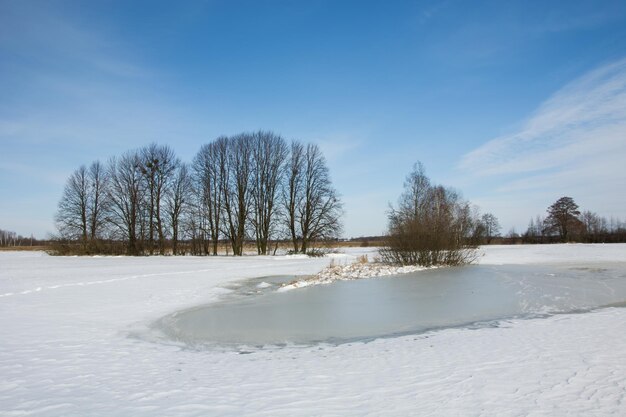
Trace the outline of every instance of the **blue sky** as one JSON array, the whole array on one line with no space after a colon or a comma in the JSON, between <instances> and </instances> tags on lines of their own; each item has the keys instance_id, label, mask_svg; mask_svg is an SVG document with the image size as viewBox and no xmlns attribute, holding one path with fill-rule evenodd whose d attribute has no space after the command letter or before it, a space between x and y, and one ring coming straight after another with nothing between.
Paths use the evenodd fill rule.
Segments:
<instances>
[{"instance_id":1,"label":"blue sky","mask_svg":"<svg viewBox=\"0 0 626 417\"><path fill-rule=\"evenodd\" d=\"M547 206L563 195L572 196L582 208L626 219L626 5L624 1L420 1L406 2L326 1L208 1L168 2L146 1L0 1L0 228L41 237L54 230L53 216L67 176L78 166L153 142L170 144L183 160L190 161L201 145L221 135L261 129L273 130L287 138L320 143L330 164L332 179L345 200L345 236L383 234L388 204L397 201L404 178L416 160L422 161L433 181L458 188L468 200L498 217L504 229L524 230L531 216L544 213Z\"/></svg>"}]
</instances>

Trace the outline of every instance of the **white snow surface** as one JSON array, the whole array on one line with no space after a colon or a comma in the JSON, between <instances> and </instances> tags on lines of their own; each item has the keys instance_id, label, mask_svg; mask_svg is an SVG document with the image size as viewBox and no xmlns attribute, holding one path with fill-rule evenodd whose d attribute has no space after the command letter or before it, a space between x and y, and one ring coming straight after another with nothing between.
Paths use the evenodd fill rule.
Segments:
<instances>
[{"instance_id":1,"label":"white snow surface","mask_svg":"<svg viewBox=\"0 0 626 417\"><path fill-rule=\"evenodd\" d=\"M249 277L316 274L330 263L329 258L275 257L143 257L50 257L42 253L0 252L0 416L335 416L340 415L413 416L626 416L626 308L610 308L583 314L570 314L541 319L506 321L500 327L471 329L460 328L360 343L257 350L245 355L235 351L193 350L177 344L131 336L144 333L151 322L177 310L214 301L226 292L223 284ZM609 245L492 246L483 248L482 264L591 262L626 262L626 245ZM348 264L365 252L372 258L376 249L349 249L333 258Z\"/></svg>"},{"instance_id":2,"label":"white snow surface","mask_svg":"<svg viewBox=\"0 0 626 417\"><path fill-rule=\"evenodd\" d=\"M573 263L582 262L592 264L617 261L626 263L626 244L555 244L551 245L495 245L482 247L479 251L478 263L495 265L512 264L546 264Z\"/></svg>"}]
</instances>

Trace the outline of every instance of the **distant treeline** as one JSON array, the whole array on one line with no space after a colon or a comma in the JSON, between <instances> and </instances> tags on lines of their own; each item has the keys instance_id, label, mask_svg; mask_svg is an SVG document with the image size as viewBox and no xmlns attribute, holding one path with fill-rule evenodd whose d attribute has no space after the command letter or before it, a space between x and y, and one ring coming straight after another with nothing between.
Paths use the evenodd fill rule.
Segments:
<instances>
[{"instance_id":1,"label":"distant treeline","mask_svg":"<svg viewBox=\"0 0 626 417\"><path fill-rule=\"evenodd\" d=\"M107 163L95 162L88 166L80 166L68 179L55 219L58 231L55 248L57 253L122 253L130 255L171 254L217 255L227 243L230 253L242 256L246 244L251 243L258 254L268 254L282 241L289 241L292 252L307 253L315 241L335 240L341 232L342 203L332 184L325 158L317 145L285 140L272 132L261 131L218 138L202 146L190 164L182 162L169 146L152 144L110 159Z\"/></svg>"},{"instance_id":2,"label":"distant treeline","mask_svg":"<svg viewBox=\"0 0 626 417\"><path fill-rule=\"evenodd\" d=\"M0 247L16 247L37 246L45 242L39 241L32 236L28 237L23 236L19 235L15 232L0 229Z\"/></svg>"},{"instance_id":3,"label":"distant treeline","mask_svg":"<svg viewBox=\"0 0 626 417\"><path fill-rule=\"evenodd\" d=\"M567 242L590 243L626 243L626 223L615 217L607 218L590 211L580 211L579 207L571 197L562 197L547 208L547 217L538 216L530 219L526 232L519 235L512 230L503 238L499 239L499 243L558 243Z\"/></svg>"},{"instance_id":4,"label":"distant treeline","mask_svg":"<svg viewBox=\"0 0 626 417\"><path fill-rule=\"evenodd\" d=\"M219 253L243 254L244 250L264 254L274 253L281 246L295 253L307 253L315 242L336 243L341 232L342 204L331 182L325 158L317 145L285 140L272 132L261 131L220 138L201 146L190 164L181 162L169 146L153 144L110 158L105 164L97 160L88 166L80 166L68 179L55 217L58 233L54 238L53 251L60 254L122 254L135 255L172 254L215 255ZM527 230L521 235L512 230L502 237L498 220L491 212L482 215L454 190L431 184L420 162L405 180L405 190L397 206L388 212L389 228L386 236L355 239L362 246L384 246L387 261L396 263L455 264L465 263L474 256L473 248L481 244L552 243L563 242L604 243L626 242L626 224L619 219L602 217L590 211L581 211L571 197L562 197L548 207L546 216L531 218ZM36 240L0 231L0 246L37 245Z\"/></svg>"}]
</instances>

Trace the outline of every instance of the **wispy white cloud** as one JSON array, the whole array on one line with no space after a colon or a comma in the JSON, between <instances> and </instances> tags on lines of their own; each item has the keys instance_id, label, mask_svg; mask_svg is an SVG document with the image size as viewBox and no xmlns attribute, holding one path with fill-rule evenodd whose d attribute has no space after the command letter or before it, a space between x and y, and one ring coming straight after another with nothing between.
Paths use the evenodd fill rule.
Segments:
<instances>
[{"instance_id":1,"label":"wispy white cloud","mask_svg":"<svg viewBox=\"0 0 626 417\"><path fill-rule=\"evenodd\" d=\"M566 86L542 104L535 113L518 132L491 140L477 149L465 155L460 164L460 168L481 176L528 173L560 168L573 163L626 151L626 58L595 70Z\"/></svg>"},{"instance_id":2,"label":"wispy white cloud","mask_svg":"<svg viewBox=\"0 0 626 417\"><path fill-rule=\"evenodd\" d=\"M8 57L4 62L0 58L0 85L6 85L8 93L0 103L0 139L5 145L30 144L41 146L77 148L91 144L108 154L120 147L133 147L154 140L166 140L177 134L184 139L188 137L193 118L176 100L172 100L161 91L164 75L154 71L138 58L138 51L104 25L98 28L89 25L64 9L45 2L0 2L0 57Z\"/></svg>"},{"instance_id":3,"label":"wispy white cloud","mask_svg":"<svg viewBox=\"0 0 626 417\"><path fill-rule=\"evenodd\" d=\"M37 181L48 186L62 187L65 183L67 179L67 173L63 170L49 170L33 169L33 166L26 163L12 162L9 160L0 159L0 173L11 178L19 178Z\"/></svg>"},{"instance_id":4,"label":"wispy white cloud","mask_svg":"<svg viewBox=\"0 0 626 417\"><path fill-rule=\"evenodd\" d=\"M554 33L572 31L583 29L589 29L607 24L611 22L616 21L622 17L626 11L624 5L617 1L616 4L604 4L603 7L598 7L592 3L586 5L579 9L573 8L564 14L563 7L558 6L554 9L546 12L542 19L533 22L529 22L528 33L535 35L541 35L547 33ZM543 7L542 3L539 7Z\"/></svg>"},{"instance_id":5,"label":"wispy white cloud","mask_svg":"<svg viewBox=\"0 0 626 417\"><path fill-rule=\"evenodd\" d=\"M188 155L196 148L211 121L210 117L199 118L161 90L164 75L149 68L134 48L104 25L98 28L86 25L78 16L46 2L0 2L0 84L3 94L0 104L0 187L7 195L28 194L32 196L30 203L39 210L25 219L27 211L17 204L0 205L0 215L7 228L26 234L32 231L41 238L53 229L53 213L67 177L79 164L87 164L96 159L104 161L112 155L154 141L175 144ZM24 224L33 225L24 229Z\"/></svg>"},{"instance_id":6,"label":"wispy white cloud","mask_svg":"<svg viewBox=\"0 0 626 417\"><path fill-rule=\"evenodd\" d=\"M587 209L622 216L626 213L626 197L622 191L626 185L626 170L624 166L626 159L626 58L595 69L565 86L542 104L517 132L491 140L465 155L459 165L463 173L475 183L488 181L494 185L492 189L481 194L492 201L499 199L506 201L509 206L533 199L538 193L556 198L565 194L573 195ZM547 200L543 204L548 205L551 201Z\"/></svg>"},{"instance_id":7,"label":"wispy white cloud","mask_svg":"<svg viewBox=\"0 0 626 417\"><path fill-rule=\"evenodd\" d=\"M359 140L355 138L353 134L330 134L332 135L327 135L320 139L315 139L314 142L318 144L326 158L331 161L339 160L347 156L351 152L358 148L361 144Z\"/></svg>"},{"instance_id":8,"label":"wispy white cloud","mask_svg":"<svg viewBox=\"0 0 626 417\"><path fill-rule=\"evenodd\" d=\"M421 9L418 16L418 23L423 24L434 18L444 10L449 7L450 3L449 1L438 1L431 4L428 4Z\"/></svg>"},{"instance_id":9,"label":"wispy white cloud","mask_svg":"<svg viewBox=\"0 0 626 417\"><path fill-rule=\"evenodd\" d=\"M0 5L0 52L7 52L16 57L20 57L23 62L32 67L45 67L47 72L61 71L72 74L86 70L92 77L96 71L100 75L127 78L136 78L148 76L151 71L133 61L131 51L125 51L123 42L111 36L105 36L75 20L74 21L53 8L51 3L9 2ZM70 67L75 69L69 72Z\"/></svg>"}]
</instances>

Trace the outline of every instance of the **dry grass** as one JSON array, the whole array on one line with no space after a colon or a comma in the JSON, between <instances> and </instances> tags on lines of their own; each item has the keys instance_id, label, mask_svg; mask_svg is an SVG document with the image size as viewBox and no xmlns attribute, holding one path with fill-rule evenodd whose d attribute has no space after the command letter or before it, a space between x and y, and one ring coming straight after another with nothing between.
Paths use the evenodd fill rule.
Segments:
<instances>
[{"instance_id":1,"label":"dry grass","mask_svg":"<svg viewBox=\"0 0 626 417\"><path fill-rule=\"evenodd\" d=\"M9 251L46 251L50 249L50 247L45 245L39 245L37 246L18 246L0 247L0 252Z\"/></svg>"},{"instance_id":2,"label":"dry grass","mask_svg":"<svg viewBox=\"0 0 626 417\"><path fill-rule=\"evenodd\" d=\"M355 262L355 263L360 264L368 264L369 262L369 260L367 254L366 254L358 257L357 258Z\"/></svg>"},{"instance_id":3,"label":"dry grass","mask_svg":"<svg viewBox=\"0 0 626 417\"><path fill-rule=\"evenodd\" d=\"M363 247L363 241L334 241L332 242L319 242L314 245L315 248L319 248L325 250L330 250L344 248L354 248ZM54 249L53 245L37 245L33 246L20 246L0 247L0 252L15 251L50 251ZM232 255L232 249L228 243L220 242L218 250L218 255ZM294 248L290 241L282 241L278 243L278 249L277 253L283 253ZM256 245L252 242L246 242L244 246L244 254L256 254L257 250ZM276 242L272 242L268 247L268 254L273 254L275 248ZM168 247L167 255L171 255L171 251ZM185 243L181 243L181 247L185 247Z\"/></svg>"}]
</instances>

